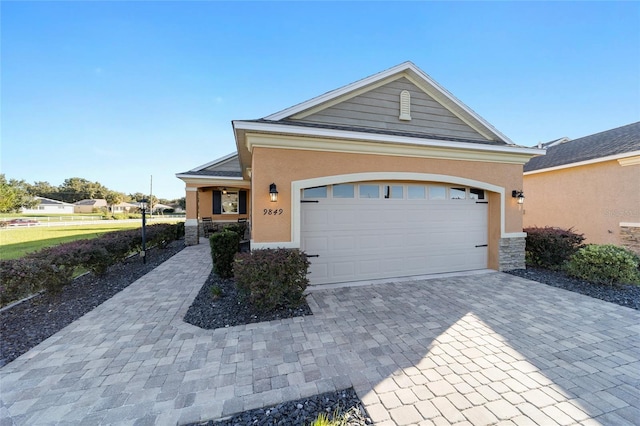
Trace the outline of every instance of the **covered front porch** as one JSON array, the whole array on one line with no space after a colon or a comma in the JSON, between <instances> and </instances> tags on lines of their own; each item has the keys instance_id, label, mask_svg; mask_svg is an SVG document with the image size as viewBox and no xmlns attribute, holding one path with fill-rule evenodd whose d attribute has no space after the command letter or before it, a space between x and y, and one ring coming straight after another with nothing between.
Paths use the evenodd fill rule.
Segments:
<instances>
[{"instance_id":1,"label":"covered front porch","mask_svg":"<svg viewBox=\"0 0 640 426\"><path fill-rule=\"evenodd\" d=\"M186 185L186 204L185 245L198 245L200 237L207 237L210 232L221 229L228 224L245 223L250 230L250 179L245 179L239 165L237 154L234 153L210 163L195 168L187 172L176 174L178 178L184 181ZM250 232L245 238L250 240Z\"/></svg>"}]
</instances>

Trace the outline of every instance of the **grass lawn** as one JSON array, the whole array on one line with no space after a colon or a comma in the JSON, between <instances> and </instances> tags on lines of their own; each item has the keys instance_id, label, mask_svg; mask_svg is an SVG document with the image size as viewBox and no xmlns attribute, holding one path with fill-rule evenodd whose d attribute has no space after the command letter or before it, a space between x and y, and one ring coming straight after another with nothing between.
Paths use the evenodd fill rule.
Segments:
<instances>
[{"instance_id":1,"label":"grass lawn","mask_svg":"<svg viewBox=\"0 0 640 426\"><path fill-rule=\"evenodd\" d=\"M6 228L0 229L0 259L12 259L21 257L30 252L36 251L42 248L80 239L91 239L108 232L126 229L140 228L142 223L136 222L118 222L110 221L104 224L97 224L73 226L55 227L40 227Z\"/></svg>"}]
</instances>

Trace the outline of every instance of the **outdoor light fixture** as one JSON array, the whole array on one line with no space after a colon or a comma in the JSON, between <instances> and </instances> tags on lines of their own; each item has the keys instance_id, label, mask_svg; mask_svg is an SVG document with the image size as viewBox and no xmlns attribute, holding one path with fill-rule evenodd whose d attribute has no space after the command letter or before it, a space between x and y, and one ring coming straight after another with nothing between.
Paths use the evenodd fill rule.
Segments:
<instances>
[{"instance_id":1,"label":"outdoor light fixture","mask_svg":"<svg viewBox=\"0 0 640 426\"><path fill-rule=\"evenodd\" d=\"M227 187L223 188L222 193L226 195L227 193L227 188L225 188Z\"/></svg>"},{"instance_id":2,"label":"outdoor light fixture","mask_svg":"<svg viewBox=\"0 0 640 426\"><path fill-rule=\"evenodd\" d=\"M276 184L275 183L271 183L270 186L269 193L271 202L277 202L278 196L278 192L276 188Z\"/></svg>"},{"instance_id":3,"label":"outdoor light fixture","mask_svg":"<svg viewBox=\"0 0 640 426\"><path fill-rule=\"evenodd\" d=\"M521 191L513 190L512 192L512 196L513 198L517 198L517 203L519 204L523 204L524 202L525 197L523 192Z\"/></svg>"},{"instance_id":4,"label":"outdoor light fixture","mask_svg":"<svg viewBox=\"0 0 640 426\"><path fill-rule=\"evenodd\" d=\"M146 264L146 215L147 199L142 199L139 203L142 215L142 249L140 255L143 259L143 264Z\"/></svg>"}]
</instances>

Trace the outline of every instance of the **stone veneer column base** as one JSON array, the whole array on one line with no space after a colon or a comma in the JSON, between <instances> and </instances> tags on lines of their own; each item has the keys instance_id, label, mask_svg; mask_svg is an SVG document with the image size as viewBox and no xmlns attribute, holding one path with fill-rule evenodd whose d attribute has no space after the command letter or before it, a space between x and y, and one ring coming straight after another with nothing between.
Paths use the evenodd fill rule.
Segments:
<instances>
[{"instance_id":1,"label":"stone veneer column base","mask_svg":"<svg viewBox=\"0 0 640 426\"><path fill-rule=\"evenodd\" d=\"M620 237L622 246L640 255L640 223L620 223Z\"/></svg>"},{"instance_id":2,"label":"stone veneer column base","mask_svg":"<svg viewBox=\"0 0 640 426\"><path fill-rule=\"evenodd\" d=\"M499 244L499 271L507 271L517 269L525 269L525 246L526 242L525 237L516 237L514 238L501 238Z\"/></svg>"},{"instance_id":3,"label":"stone veneer column base","mask_svg":"<svg viewBox=\"0 0 640 426\"><path fill-rule=\"evenodd\" d=\"M198 225L185 225L185 244L186 246L195 245L199 244L199 229Z\"/></svg>"}]
</instances>

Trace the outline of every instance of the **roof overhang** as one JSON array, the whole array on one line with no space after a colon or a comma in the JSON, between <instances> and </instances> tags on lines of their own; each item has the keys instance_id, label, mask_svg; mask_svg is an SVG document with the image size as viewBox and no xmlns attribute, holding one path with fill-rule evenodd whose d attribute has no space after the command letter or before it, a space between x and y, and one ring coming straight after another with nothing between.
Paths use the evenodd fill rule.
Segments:
<instances>
[{"instance_id":1,"label":"roof overhang","mask_svg":"<svg viewBox=\"0 0 640 426\"><path fill-rule=\"evenodd\" d=\"M226 177L214 176L192 175L185 173L179 173L175 176L190 186L201 187L218 186L223 187L225 186L241 188L250 188L250 181L246 180L241 177Z\"/></svg>"},{"instance_id":2,"label":"roof overhang","mask_svg":"<svg viewBox=\"0 0 640 426\"><path fill-rule=\"evenodd\" d=\"M620 165L623 166L635 165L640 164L640 151L633 151L624 153L607 156L583 161L571 163L524 172L525 176L576 167L617 160Z\"/></svg>"},{"instance_id":3,"label":"roof overhang","mask_svg":"<svg viewBox=\"0 0 640 426\"><path fill-rule=\"evenodd\" d=\"M544 149L521 147L513 145L501 145L433 139L322 128L315 128L274 123L243 121L232 121L240 160L243 171L251 165L251 156L254 148L260 146L265 147L358 153L401 156L416 156L430 158L502 162L520 164L525 164L532 157L546 154Z\"/></svg>"}]
</instances>

